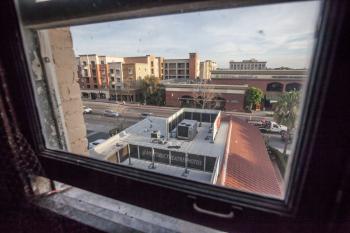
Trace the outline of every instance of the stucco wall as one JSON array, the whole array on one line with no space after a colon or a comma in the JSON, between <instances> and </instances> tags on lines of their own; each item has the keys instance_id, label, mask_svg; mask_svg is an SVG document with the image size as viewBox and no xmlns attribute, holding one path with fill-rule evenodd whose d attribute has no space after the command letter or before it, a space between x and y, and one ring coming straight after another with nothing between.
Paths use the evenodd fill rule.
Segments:
<instances>
[{"instance_id":1,"label":"stucco wall","mask_svg":"<svg viewBox=\"0 0 350 233\"><path fill-rule=\"evenodd\" d=\"M87 155L87 148L86 129L82 112L83 108L81 98L80 88L78 82L77 68L75 64L75 59L71 34L69 28L62 28L60 29L52 29L48 30L49 42L51 47L52 61L54 64L58 91L60 100L58 108L61 108L64 118L64 124L66 136L69 145L67 149L71 152L84 155Z\"/></svg>"}]
</instances>

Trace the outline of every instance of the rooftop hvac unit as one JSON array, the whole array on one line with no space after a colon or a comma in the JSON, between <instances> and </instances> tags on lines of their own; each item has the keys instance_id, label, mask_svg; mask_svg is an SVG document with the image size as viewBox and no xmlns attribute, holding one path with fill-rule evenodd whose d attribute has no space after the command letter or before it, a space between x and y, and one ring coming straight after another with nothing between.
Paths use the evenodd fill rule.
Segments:
<instances>
[{"instance_id":1,"label":"rooftop hvac unit","mask_svg":"<svg viewBox=\"0 0 350 233\"><path fill-rule=\"evenodd\" d=\"M177 126L177 138L179 139L183 139L192 140L197 134L197 126L198 122L195 120L191 120L183 119Z\"/></svg>"},{"instance_id":2,"label":"rooftop hvac unit","mask_svg":"<svg viewBox=\"0 0 350 233\"><path fill-rule=\"evenodd\" d=\"M160 131L159 130L155 130L151 132L151 138L154 138L159 139L160 137Z\"/></svg>"}]
</instances>

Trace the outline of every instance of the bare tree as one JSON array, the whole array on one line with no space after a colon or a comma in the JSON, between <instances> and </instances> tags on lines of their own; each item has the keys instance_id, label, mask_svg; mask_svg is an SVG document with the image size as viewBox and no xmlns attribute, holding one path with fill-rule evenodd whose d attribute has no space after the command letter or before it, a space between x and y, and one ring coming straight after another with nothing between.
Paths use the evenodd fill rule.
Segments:
<instances>
[{"instance_id":1,"label":"bare tree","mask_svg":"<svg viewBox=\"0 0 350 233\"><path fill-rule=\"evenodd\" d=\"M195 107L199 106L202 109L206 109L204 108L211 109L212 107L212 103L213 99L215 96L215 94L212 87L209 85L207 80L200 80L196 85L193 90L193 92L192 97L193 95L193 101L194 105L197 105ZM200 115L200 121L199 126L201 126L202 120L202 112Z\"/></svg>"},{"instance_id":2,"label":"bare tree","mask_svg":"<svg viewBox=\"0 0 350 233\"><path fill-rule=\"evenodd\" d=\"M200 80L196 85L193 90L192 97L193 95L193 101L195 105L201 107L199 108L204 109L206 108L211 109L212 107L210 104L215 96L215 94L212 87L208 84L207 80Z\"/></svg>"}]
</instances>

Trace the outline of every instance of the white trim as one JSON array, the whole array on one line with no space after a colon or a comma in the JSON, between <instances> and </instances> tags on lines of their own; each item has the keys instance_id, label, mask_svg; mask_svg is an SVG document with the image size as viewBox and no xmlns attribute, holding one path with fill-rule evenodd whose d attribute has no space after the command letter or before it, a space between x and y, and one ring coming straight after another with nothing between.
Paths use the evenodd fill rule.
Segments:
<instances>
[{"instance_id":1,"label":"white trim","mask_svg":"<svg viewBox=\"0 0 350 233\"><path fill-rule=\"evenodd\" d=\"M245 93L245 91L243 90L232 90L216 89L211 89L210 92L215 93L232 94L240 94L244 95ZM166 88L166 91L181 92L194 92L199 91L194 88Z\"/></svg>"}]
</instances>

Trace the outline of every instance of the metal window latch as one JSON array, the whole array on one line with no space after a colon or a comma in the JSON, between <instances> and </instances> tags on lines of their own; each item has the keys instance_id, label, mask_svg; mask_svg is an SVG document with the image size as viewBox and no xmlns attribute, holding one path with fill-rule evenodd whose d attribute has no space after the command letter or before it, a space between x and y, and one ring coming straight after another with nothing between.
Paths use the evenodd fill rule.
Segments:
<instances>
[{"instance_id":1,"label":"metal window latch","mask_svg":"<svg viewBox=\"0 0 350 233\"><path fill-rule=\"evenodd\" d=\"M220 213L205 209L202 208L198 206L196 202L194 200L193 206L194 210L200 213L201 213L217 217L228 219L234 218L234 216L235 216L233 211L232 210L228 213Z\"/></svg>"}]
</instances>

